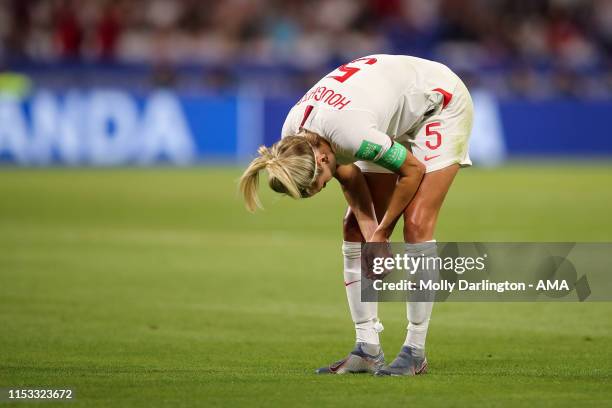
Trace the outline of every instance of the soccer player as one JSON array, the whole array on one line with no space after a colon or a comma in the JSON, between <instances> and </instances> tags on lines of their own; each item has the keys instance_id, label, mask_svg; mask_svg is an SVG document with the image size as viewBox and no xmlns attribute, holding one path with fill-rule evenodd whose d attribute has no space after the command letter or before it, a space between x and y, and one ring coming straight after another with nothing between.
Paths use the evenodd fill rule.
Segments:
<instances>
[{"instance_id":1,"label":"soccer player","mask_svg":"<svg viewBox=\"0 0 612 408\"><path fill-rule=\"evenodd\" d=\"M409 56L389 55L370 55L344 64L315 84L291 109L283 126L281 139L269 148L262 146L240 180L240 187L248 209L252 211L261 206L257 195L258 175L261 170L267 170L270 187L275 191L296 198L310 197L320 192L333 177L340 182L348 207L343 225L344 282L350 310L356 333L356 346L345 359L319 369L317 373L335 373L370 372L379 375L416 375L426 372L425 341L432 309L432 302L408 302L407 307L408 324L406 340L397 357L386 366L378 334L383 328L378 318L377 302L360 302L360 259L362 242L387 242L399 217L403 215L406 253L413 256L436 256L434 233L437 219L445 197L460 167L472 165L468 153L468 143L472 126L473 106L469 92L458 76L442 64Z\"/></svg>"}]
</instances>

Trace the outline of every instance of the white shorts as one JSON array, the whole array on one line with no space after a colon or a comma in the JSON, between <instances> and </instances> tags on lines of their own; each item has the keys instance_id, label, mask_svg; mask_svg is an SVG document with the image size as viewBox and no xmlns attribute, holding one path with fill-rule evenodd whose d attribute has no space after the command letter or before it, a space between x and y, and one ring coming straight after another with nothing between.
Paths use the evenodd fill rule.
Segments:
<instances>
[{"instance_id":1,"label":"white shorts","mask_svg":"<svg viewBox=\"0 0 612 408\"><path fill-rule=\"evenodd\" d=\"M414 156L425 165L427 173L442 169L457 163L462 167L470 166L472 163L469 157L469 142L473 121L473 105L471 97L463 82L459 81L452 92L450 92L451 97L449 102L440 112L425 119L420 126L405 139L396 140L409 148ZM363 172L378 173L394 173L372 162L359 161L355 163Z\"/></svg>"}]
</instances>

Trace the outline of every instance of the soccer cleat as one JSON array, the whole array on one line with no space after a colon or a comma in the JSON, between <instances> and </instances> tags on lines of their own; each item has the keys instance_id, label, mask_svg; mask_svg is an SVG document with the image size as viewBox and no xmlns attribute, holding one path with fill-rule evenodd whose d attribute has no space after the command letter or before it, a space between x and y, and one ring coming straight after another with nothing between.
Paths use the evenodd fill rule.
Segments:
<instances>
[{"instance_id":1,"label":"soccer cleat","mask_svg":"<svg viewBox=\"0 0 612 408\"><path fill-rule=\"evenodd\" d=\"M334 363L332 365L320 368L316 370L316 374L334 374L357 373L374 373L384 366L384 355L380 346L376 345L358 342L355 347L348 356L344 359ZM370 354L367 352L375 352L378 351L378 354Z\"/></svg>"},{"instance_id":2,"label":"soccer cleat","mask_svg":"<svg viewBox=\"0 0 612 408\"><path fill-rule=\"evenodd\" d=\"M383 367L374 373L378 376L411 376L423 374L427 372L428 363L423 351L418 350L404 345L396 358L390 364Z\"/></svg>"}]
</instances>

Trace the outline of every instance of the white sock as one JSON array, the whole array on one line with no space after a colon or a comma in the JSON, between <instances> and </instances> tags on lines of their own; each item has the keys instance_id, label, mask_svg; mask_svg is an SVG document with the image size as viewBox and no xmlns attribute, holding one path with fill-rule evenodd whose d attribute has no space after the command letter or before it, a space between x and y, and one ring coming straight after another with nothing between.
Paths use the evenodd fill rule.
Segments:
<instances>
[{"instance_id":1,"label":"white sock","mask_svg":"<svg viewBox=\"0 0 612 408\"><path fill-rule=\"evenodd\" d=\"M383 329L383 325L379 321L377 316L378 306L378 302L361 302L361 243L344 241L342 247L344 259L344 281L347 297L352 319L355 324L356 336L356 342L361 342L380 345L379 334Z\"/></svg>"},{"instance_id":2,"label":"white sock","mask_svg":"<svg viewBox=\"0 0 612 408\"><path fill-rule=\"evenodd\" d=\"M433 302L407 302L407 316L409 323L407 329L407 334L404 345L424 351L428 328L433 306ZM410 256L420 256L423 254L426 256L437 256L436 247L436 241L432 240L424 243L414 244L406 244L406 253Z\"/></svg>"}]
</instances>

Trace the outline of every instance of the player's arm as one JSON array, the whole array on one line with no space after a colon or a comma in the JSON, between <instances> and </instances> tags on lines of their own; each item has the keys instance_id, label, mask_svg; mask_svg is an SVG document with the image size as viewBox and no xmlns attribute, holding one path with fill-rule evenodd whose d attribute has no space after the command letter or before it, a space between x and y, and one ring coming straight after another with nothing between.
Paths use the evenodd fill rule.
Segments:
<instances>
[{"instance_id":1,"label":"player's arm","mask_svg":"<svg viewBox=\"0 0 612 408\"><path fill-rule=\"evenodd\" d=\"M368 241L373 242L385 242L390 236L396 222L414 196L425 173L425 167L402 144L395 142L387 135L376 128L374 115L367 111L349 111L342 113L335 112L335 117L327 125L331 125L327 132L336 146L353 155L355 159L373 162L398 174L399 178L387 209L374 234Z\"/></svg>"},{"instance_id":2,"label":"player's arm","mask_svg":"<svg viewBox=\"0 0 612 408\"><path fill-rule=\"evenodd\" d=\"M425 173L425 166L420 162L402 145L398 143L394 143L391 147L376 163L398 174L399 178L391 198L386 212L369 242L386 242L391 235L394 227L397 221L416 193L418 188Z\"/></svg>"},{"instance_id":3,"label":"player's arm","mask_svg":"<svg viewBox=\"0 0 612 408\"><path fill-rule=\"evenodd\" d=\"M369 241L378 227L378 223L376 217L372 197L364 176L359 168L353 164L348 165L338 165L336 170L335 177L340 183L346 200L357 220L362 234L365 240Z\"/></svg>"}]
</instances>

